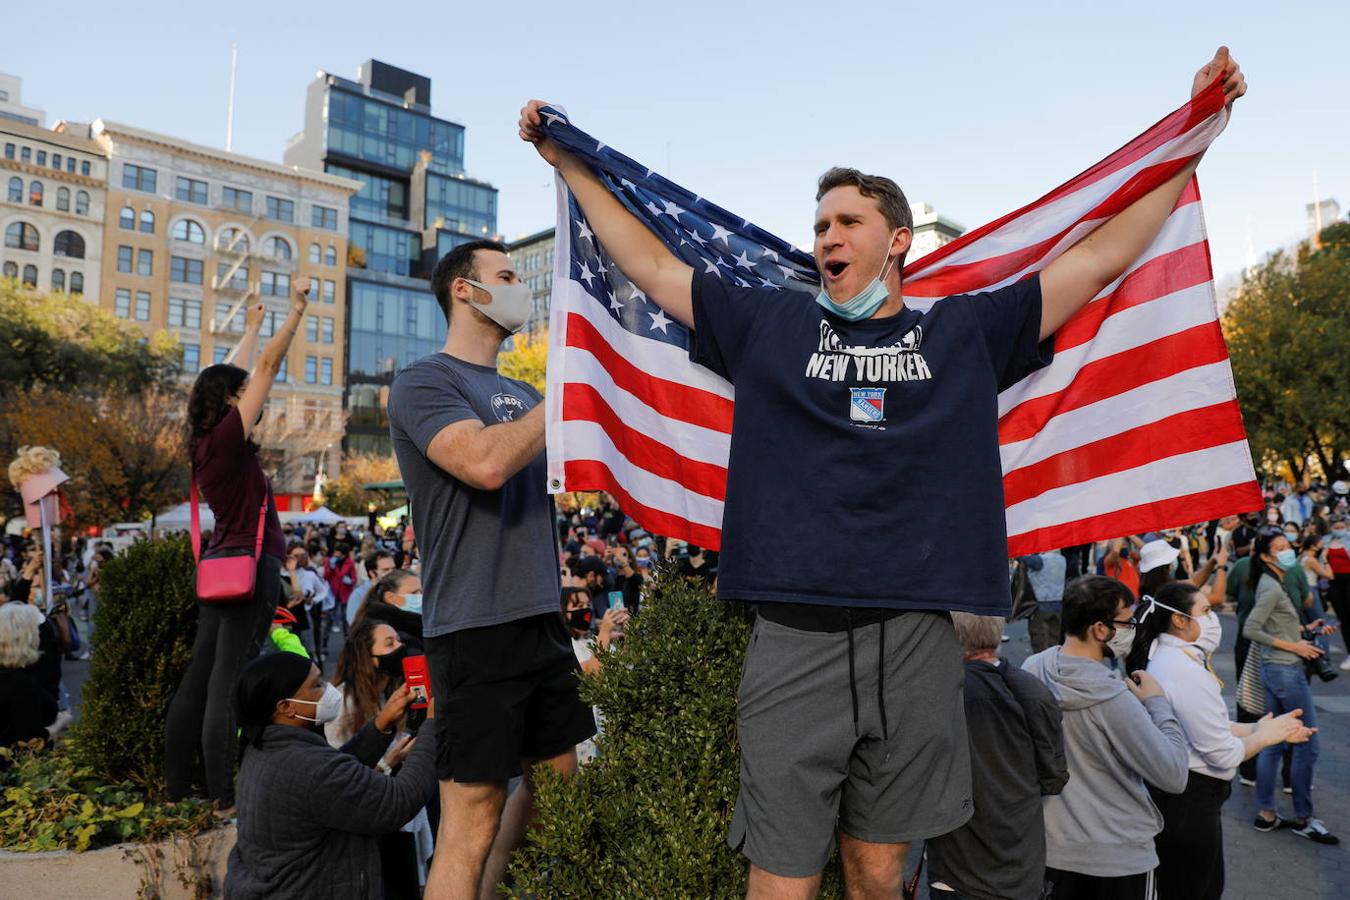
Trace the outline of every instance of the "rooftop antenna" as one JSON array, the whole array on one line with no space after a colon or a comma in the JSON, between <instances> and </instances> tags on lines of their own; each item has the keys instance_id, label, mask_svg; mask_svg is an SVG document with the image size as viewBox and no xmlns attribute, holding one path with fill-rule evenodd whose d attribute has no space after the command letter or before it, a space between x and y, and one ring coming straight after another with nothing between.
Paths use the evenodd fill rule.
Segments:
<instances>
[{"instance_id":1,"label":"rooftop antenna","mask_svg":"<svg viewBox=\"0 0 1350 900\"><path fill-rule=\"evenodd\" d=\"M237 43L231 43L231 56L227 118L227 131L225 145L226 152L232 151L232 141L234 113L235 90L237 58Z\"/></svg>"}]
</instances>

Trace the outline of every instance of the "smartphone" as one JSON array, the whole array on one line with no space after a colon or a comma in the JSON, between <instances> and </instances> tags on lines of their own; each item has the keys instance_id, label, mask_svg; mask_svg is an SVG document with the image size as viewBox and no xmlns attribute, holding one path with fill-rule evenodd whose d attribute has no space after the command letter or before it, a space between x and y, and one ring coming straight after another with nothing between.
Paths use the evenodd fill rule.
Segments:
<instances>
[{"instance_id":1,"label":"smartphone","mask_svg":"<svg viewBox=\"0 0 1350 900\"><path fill-rule=\"evenodd\" d=\"M425 656L405 656L402 662L402 666L405 682L408 687L412 699L409 705L412 709L423 710L428 707L431 696L431 686Z\"/></svg>"},{"instance_id":2,"label":"smartphone","mask_svg":"<svg viewBox=\"0 0 1350 900\"><path fill-rule=\"evenodd\" d=\"M608 595L609 599L609 610L624 608L623 595L623 591L610 591Z\"/></svg>"}]
</instances>

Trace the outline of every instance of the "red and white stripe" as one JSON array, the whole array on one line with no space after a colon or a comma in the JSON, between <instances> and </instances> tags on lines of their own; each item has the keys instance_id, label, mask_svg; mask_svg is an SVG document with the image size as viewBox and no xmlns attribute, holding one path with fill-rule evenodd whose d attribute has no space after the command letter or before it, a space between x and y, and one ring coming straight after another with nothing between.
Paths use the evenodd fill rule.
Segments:
<instances>
[{"instance_id":1,"label":"red and white stripe","mask_svg":"<svg viewBox=\"0 0 1350 900\"><path fill-rule=\"evenodd\" d=\"M1197 182L1192 178L1158 237L1130 269L1071 318L1055 335L1056 361L1003 392L999 399L1000 435L1010 556L1206 520L1262 505L1222 336ZM606 489L644 528L718 548L734 396L730 384L691 363L678 348L630 335L609 318L570 280L566 188L561 181L547 397L550 491ZM1221 89L1216 83L1112 155L1030 205L992 222L910 265L905 270L905 302L921 309L952 295L995 289L1038 271L1111 216L1167 180L1210 144L1228 122Z\"/></svg>"}]
</instances>

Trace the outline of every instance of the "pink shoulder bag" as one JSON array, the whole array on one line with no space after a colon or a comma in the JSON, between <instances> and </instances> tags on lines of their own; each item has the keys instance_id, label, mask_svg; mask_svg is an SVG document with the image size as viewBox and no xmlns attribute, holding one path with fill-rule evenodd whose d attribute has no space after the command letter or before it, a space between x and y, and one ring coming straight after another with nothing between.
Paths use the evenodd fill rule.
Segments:
<instances>
[{"instance_id":1,"label":"pink shoulder bag","mask_svg":"<svg viewBox=\"0 0 1350 900\"><path fill-rule=\"evenodd\" d=\"M265 499L260 509L255 546L251 555L238 555L201 559L201 538L198 489L194 475L191 481L191 535L196 571L195 585L198 601L207 604L229 604L247 602L254 598L257 561L261 554L267 506Z\"/></svg>"}]
</instances>

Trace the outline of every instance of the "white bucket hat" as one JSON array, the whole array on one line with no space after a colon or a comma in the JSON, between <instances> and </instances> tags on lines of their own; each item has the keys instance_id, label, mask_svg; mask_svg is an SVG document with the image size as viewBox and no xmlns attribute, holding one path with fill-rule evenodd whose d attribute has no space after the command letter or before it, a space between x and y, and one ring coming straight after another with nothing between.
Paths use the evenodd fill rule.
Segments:
<instances>
[{"instance_id":1,"label":"white bucket hat","mask_svg":"<svg viewBox=\"0 0 1350 900\"><path fill-rule=\"evenodd\" d=\"M1167 541L1158 539L1145 543L1140 551L1139 571L1142 574L1165 565L1172 565L1178 558L1181 552L1172 546Z\"/></svg>"}]
</instances>

